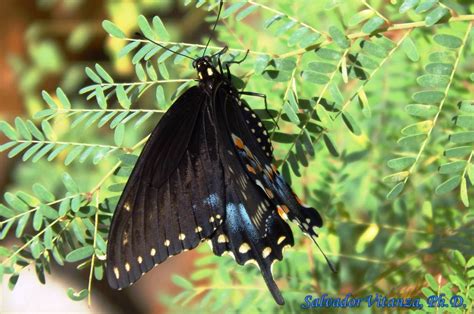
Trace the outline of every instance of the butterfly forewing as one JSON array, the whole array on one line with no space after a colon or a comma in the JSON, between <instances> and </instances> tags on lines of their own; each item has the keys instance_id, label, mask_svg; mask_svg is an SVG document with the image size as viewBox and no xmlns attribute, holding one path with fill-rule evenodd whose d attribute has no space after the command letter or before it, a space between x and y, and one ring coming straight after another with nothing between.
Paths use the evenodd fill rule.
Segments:
<instances>
[{"instance_id":1,"label":"butterfly forewing","mask_svg":"<svg viewBox=\"0 0 474 314\"><path fill-rule=\"evenodd\" d=\"M219 155L216 130L206 96L196 87L188 90L175 102L156 127L139 158L120 199L111 225L107 253L107 275L110 285L115 288L123 288L138 280L142 274L171 256L197 246L201 240L209 238L222 221L224 214L224 175Z\"/></svg>"}]
</instances>

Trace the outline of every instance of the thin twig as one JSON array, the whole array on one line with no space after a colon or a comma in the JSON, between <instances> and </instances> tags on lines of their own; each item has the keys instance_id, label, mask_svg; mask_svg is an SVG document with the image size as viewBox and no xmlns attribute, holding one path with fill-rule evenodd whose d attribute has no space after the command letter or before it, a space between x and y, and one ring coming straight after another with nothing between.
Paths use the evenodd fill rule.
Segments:
<instances>
[{"instance_id":1,"label":"thin twig","mask_svg":"<svg viewBox=\"0 0 474 314\"><path fill-rule=\"evenodd\" d=\"M408 175L404 178L403 182L405 185L410 176L415 170L418 165L420 159L423 152L431 137L431 134L437 124L438 119L441 113L448 95L456 70L462 55L463 50L467 41L473 23L469 23L461 45L458 51L457 57L453 66L453 68L450 76L449 81L444 91L444 96L439 105L438 110L432 121L432 124L426 135L426 137L421 146L417 154L414 162L408 171Z\"/></svg>"}]
</instances>

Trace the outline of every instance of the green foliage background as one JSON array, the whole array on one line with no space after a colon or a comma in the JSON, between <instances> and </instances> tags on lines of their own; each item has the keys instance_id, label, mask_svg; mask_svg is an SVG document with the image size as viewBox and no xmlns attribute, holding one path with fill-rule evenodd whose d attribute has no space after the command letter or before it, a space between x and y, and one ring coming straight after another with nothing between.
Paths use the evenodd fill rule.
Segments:
<instances>
[{"instance_id":1,"label":"green foliage background","mask_svg":"<svg viewBox=\"0 0 474 314\"><path fill-rule=\"evenodd\" d=\"M260 99L245 98L272 131L276 163L299 195L322 213L326 224L320 233L320 244L340 271L331 275L321 255L310 241L293 228L297 244L286 252L285 259L274 267L275 276L287 302L283 308L277 308L254 266L236 267L233 259L215 257L206 245L197 249L203 254L190 278L175 277L175 283L183 288L182 294L159 297L171 309L298 311L306 294L352 295L363 296L378 292L389 296L422 297L436 293L461 294L469 307L450 311L471 312L474 298L473 218L474 148L474 58L473 5L466 1L407 0L403 1L302 1L281 0L277 1L227 1L209 52L216 52L225 44L230 47L226 60L242 57L249 48L249 56L241 65L232 67L238 87L267 94L271 114L280 128L275 129ZM0 274L13 288L25 266L34 265L40 282L52 264L78 263L77 269L91 272L83 291L68 290L71 299L81 300L94 293L93 281L103 279L107 232L115 205L138 154L152 129L163 113L184 89L195 83L195 74L188 59L169 53L133 35L137 29L147 37L187 54L200 55L207 35L198 43L180 42L187 29L146 14L164 4L151 4L145 1L126 11L121 3L109 4L110 19L101 24L111 38L107 45L113 63L106 66L94 65L84 68L89 81L83 83L76 65L65 65L53 44L37 41L32 49L36 74L19 59L12 60L21 82L31 116L0 122L0 129L9 140L0 147L11 158L18 156L24 162L14 169L14 180L0 207L1 240L12 235L21 241L20 245L0 248ZM42 92L43 104L38 102L34 87L47 65L51 71L66 68L63 88ZM217 1L187 1L187 10L204 10L209 24L216 19ZM73 48L87 39L88 29L84 25L71 40ZM132 66L136 77L125 82L120 70ZM78 95L72 92L79 85L84 86Z\"/></svg>"}]
</instances>

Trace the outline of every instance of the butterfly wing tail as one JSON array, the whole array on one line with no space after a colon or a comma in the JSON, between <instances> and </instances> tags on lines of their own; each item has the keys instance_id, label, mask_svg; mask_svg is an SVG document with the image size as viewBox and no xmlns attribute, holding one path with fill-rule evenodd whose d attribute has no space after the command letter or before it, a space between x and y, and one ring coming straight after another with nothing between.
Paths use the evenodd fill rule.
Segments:
<instances>
[{"instance_id":1,"label":"butterfly wing tail","mask_svg":"<svg viewBox=\"0 0 474 314\"><path fill-rule=\"evenodd\" d=\"M211 240L214 254L220 256L226 253L234 258L237 263L241 265L252 264L256 265L259 269L267 286L276 302L281 305L284 304L284 299L273 277L272 270L272 265L278 260L283 259L283 251L285 247L292 246L294 242L293 236L289 227L278 215L272 204L261 199L262 194L251 185L245 185L252 190L247 191L246 198L236 193L231 184L228 188L227 201L225 217L223 224L218 227ZM260 210L261 213L266 213L264 218L260 220L256 219L255 213Z\"/></svg>"},{"instance_id":2,"label":"butterfly wing tail","mask_svg":"<svg viewBox=\"0 0 474 314\"><path fill-rule=\"evenodd\" d=\"M271 293L276 303L280 305L284 305L285 302L281 293L273 278L271 271L271 265L270 267L259 264L260 266L260 270L268 289Z\"/></svg>"}]
</instances>

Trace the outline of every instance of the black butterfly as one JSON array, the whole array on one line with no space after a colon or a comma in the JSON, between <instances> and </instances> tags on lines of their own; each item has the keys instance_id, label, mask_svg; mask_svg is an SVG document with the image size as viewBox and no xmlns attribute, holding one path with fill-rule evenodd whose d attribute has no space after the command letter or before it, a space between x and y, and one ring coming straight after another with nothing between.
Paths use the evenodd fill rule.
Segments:
<instances>
[{"instance_id":1,"label":"black butterfly","mask_svg":"<svg viewBox=\"0 0 474 314\"><path fill-rule=\"evenodd\" d=\"M268 132L254 111L238 97L241 93L233 86L228 65L226 75L219 60L224 50L216 54L218 65L214 66L209 55L194 59L193 66L197 70L199 85L190 88L179 97L158 123L145 146L135 166L118 203L110 228L107 251L107 279L112 288L120 289L131 285L149 270L169 257L194 248L202 241L207 240L212 244L214 255L230 254L241 265L252 263L258 266L269 289L278 305L285 303L272 275L271 268L274 262L283 258L283 249L294 244L292 232L284 219L296 222L306 235L316 240L316 228L322 226L322 218L315 209L304 206L272 164L273 151Z\"/></svg>"}]
</instances>

